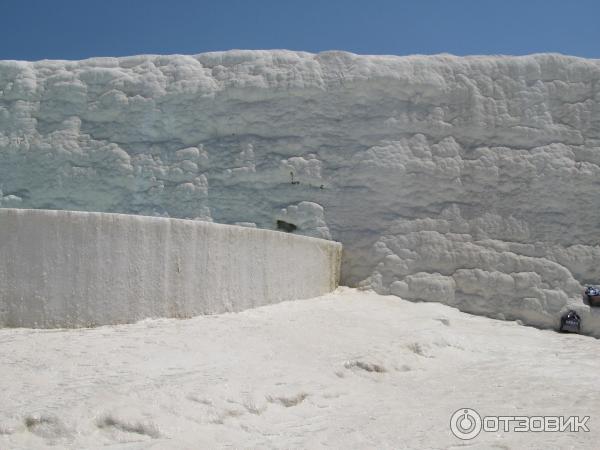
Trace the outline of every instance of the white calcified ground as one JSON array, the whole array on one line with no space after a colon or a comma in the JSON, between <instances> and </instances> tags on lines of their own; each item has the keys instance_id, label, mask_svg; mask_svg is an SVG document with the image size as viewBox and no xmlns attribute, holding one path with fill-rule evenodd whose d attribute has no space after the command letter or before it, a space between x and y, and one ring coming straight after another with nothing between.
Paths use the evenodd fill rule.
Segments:
<instances>
[{"instance_id":1,"label":"white calcified ground","mask_svg":"<svg viewBox=\"0 0 600 450\"><path fill-rule=\"evenodd\" d=\"M156 214L272 228L278 219L297 224L299 233L332 238L345 244L342 284L367 286L410 299L436 300L476 313L521 320L543 327L555 326L562 311L570 304L584 316L584 332L600 336L600 318L581 303L582 285L600 278L600 198L597 194L600 176L600 61L548 54L521 57L361 56L340 52L314 54L285 51L233 51L186 56L141 56L78 61L0 62L0 206Z\"/></svg>"},{"instance_id":2,"label":"white calcified ground","mask_svg":"<svg viewBox=\"0 0 600 450\"><path fill-rule=\"evenodd\" d=\"M186 449L209 448L452 448L501 449L596 448L600 434L600 394L598 388L600 341L586 336L566 335L463 313L451 307L429 303L411 303L397 298L343 288L332 294L309 300L283 303L240 312L182 320L166 319L92 329L63 330L0 329L0 363L3 387L0 391L0 448L69 448ZM453 412L462 407L473 407L482 415L567 415L590 416L588 433L482 433L472 441L463 442L450 435L449 420Z\"/></svg>"}]
</instances>

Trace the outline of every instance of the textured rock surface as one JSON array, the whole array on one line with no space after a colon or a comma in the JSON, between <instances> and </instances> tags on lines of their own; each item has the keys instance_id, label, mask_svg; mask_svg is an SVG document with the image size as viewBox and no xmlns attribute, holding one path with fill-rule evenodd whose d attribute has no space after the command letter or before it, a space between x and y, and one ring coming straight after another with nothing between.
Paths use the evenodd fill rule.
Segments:
<instances>
[{"instance_id":1,"label":"textured rock surface","mask_svg":"<svg viewBox=\"0 0 600 450\"><path fill-rule=\"evenodd\" d=\"M342 247L339 243L270 231L185 220L115 214L11 209L0 209L0 327L70 327L127 323L146 318L170 317L185 318L201 314L237 311L287 300L305 299L330 292L337 287Z\"/></svg>"},{"instance_id":2,"label":"textured rock surface","mask_svg":"<svg viewBox=\"0 0 600 450\"><path fill-rule=\"evenodd\" d=\"M523 57L375 57L336 52L314 54L279 51L236 51L188 56L144 56L76 61L0 62L0 206L95 210L206 219L227 223L241 222L274 229L277 220L298 221L298 233L331 237L346 245L341 281L408 298L446 302L467 311L522 320L540 326L554 326L561 311L573 304L584 316L584 323L600 332L600 317L587 310L581 299L582 284L600 279L600 200L597 194L600 171L600 61L548 54Z\"/></svg>"}]
</instances>

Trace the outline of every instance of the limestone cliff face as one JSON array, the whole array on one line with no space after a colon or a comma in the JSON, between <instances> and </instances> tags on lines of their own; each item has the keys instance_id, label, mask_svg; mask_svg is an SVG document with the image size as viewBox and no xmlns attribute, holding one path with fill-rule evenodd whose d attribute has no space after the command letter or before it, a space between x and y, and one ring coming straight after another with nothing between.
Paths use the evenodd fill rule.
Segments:
<instances>
[{"instance_id":1,"label":"limestone cliff face","mask_svg":"<svg viewBox=\"0 0 600 450\"><path fill-rule=\"evenodd\" d=\"M143 56L76 61L0 62L0 206L118 212L193 218L274 228L278 220L297 225L296 233L332 238L345 244L342 283L365 286L410 299L442 301L467 311L525 321L540 326L553 326L562 310L573 304L583 313L586 331L600 335L600 322L581 302L582 285L600 278L600 61L545 54L524 57L362 56L338 52L315 54L281 51L234 51L187 56Z\"/></svg>"}]
</instances>

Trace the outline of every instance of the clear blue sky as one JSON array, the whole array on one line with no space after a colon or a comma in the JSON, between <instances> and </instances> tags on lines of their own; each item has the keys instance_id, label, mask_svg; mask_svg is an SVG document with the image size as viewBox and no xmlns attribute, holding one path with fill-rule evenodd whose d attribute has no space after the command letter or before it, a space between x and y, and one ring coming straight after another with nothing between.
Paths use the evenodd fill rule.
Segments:
<instances>
[{"instance_id":1,"label":"clear blue sky","mask_svg":"<svg viewBox=\"0 0 600 450\"><path fill-rule=\"evenodd\" d=\"M188 54L237 48L250 49L282 48L315 52L338 49L364 54L432 54L444 52L460 55L473 54L526 54L540 52L554 52L596 58L600 58L600 0L373 0L369 1L315 0L164 0L0 0L0 59L18 59L33 60L49 58L78 59L95 56L118 56L144 53L161 54L181 53Z\"/></svg>"}]
</instances>

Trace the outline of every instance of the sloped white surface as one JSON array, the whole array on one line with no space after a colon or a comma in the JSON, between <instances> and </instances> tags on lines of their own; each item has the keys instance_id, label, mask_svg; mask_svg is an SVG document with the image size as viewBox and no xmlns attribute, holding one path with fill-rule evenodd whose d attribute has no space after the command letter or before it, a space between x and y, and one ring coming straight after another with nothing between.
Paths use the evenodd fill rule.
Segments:
<instances>
[{"instance_id":1,"label":"sloped white surface","mask_svg":"<svg viewBox=\"0 0 600 450\"><path fill-rule=\"evenodd\" d=\"M61 211L0 209L0 327L72 327L132 322L149 317L190 317L201 314L240 310L281 301L309 298L329 292L337 287L341 250L340 243L271 231L185 220L126 215Z\"/></svg>"},{"instance_id":2,"label":"sloped white surface","mask_svg":"<svg viewBox=\"0 0 600 450\"><path fill-rule=\"evenodd\" d=\"M444 305L417 303L346 289L319 298L300 302L286 302L233 314L199 317L187 320L150 320L134 324L78 330L0 329L0 360L3 381L0 414L0 447L5 448L102 448L145 449L252 448L453 449L550 449L560 448L597 449L600 436L600 394L598 386L600 341L589 337L556 333L466 314ZM588 433L514 432L482 433L471 441L461 441L450 434L450 416L458 409L472 407L483 416L590 416Z\"/></svg>"},{"instance_id":3,"label":"sloped white surface","mask_svg":"<svg viewBox=\"0 0 600 450\"><path fill-rule=\"evenodd\" d=\"M191 56L141 56L78 61L0 62L0 206L94 210L204 219L272 228L282 216L297 221L298 233L330 237L346 245L341 282L351 285L361 284L411 299L444 301L467 311L521 320L541 326L555 325L561 312L569 306L578 309L590 327L600 329L598 318L581 301L582 286L600 279L600 201L597 192L600 169L600 61L547 54L523 57L361 56L339 52L313 54L284 51L235 51Z\"/></svg>"}]
</instances>

